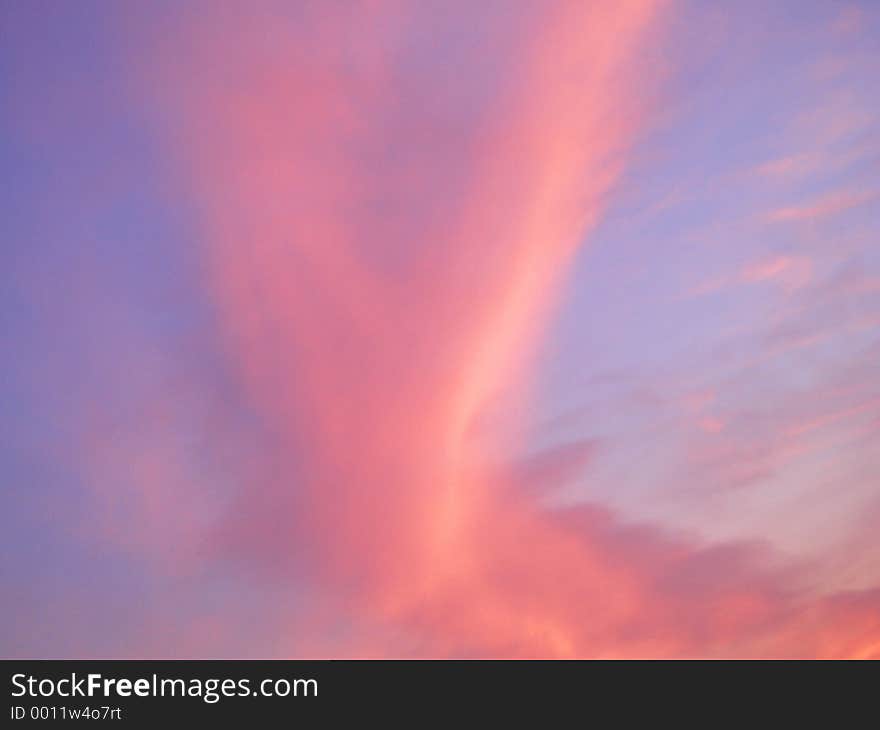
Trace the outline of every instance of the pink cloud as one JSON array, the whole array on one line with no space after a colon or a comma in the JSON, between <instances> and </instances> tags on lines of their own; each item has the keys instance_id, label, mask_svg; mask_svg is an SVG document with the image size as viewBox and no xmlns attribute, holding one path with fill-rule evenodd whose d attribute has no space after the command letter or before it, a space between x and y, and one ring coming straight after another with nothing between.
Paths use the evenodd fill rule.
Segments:
<instances>
[{"instance_id":1,"label":"pink cloud","mask_svg":"<svg viewBox=\"0 0 880 730\"><path fill-rule=\"evenodd\" d=\"M828 194L809 203L776 209L767 215L767 221L776 223L813 221L833 216L875 199L878 194L868 191L840 191Z\"/></svg>"},{"instance_id":2,"label":"pink cloud","mask_svg":"<svg viewBox=\"0 0 880 730\"><path fill-rule=\"evenodd\" d=\"M809 284L813 277L813 261L805 256L773 255L745 265L738 271L709 278L689 290L687 297L698 297L710 295L741 285L750 285L766 283L776 284L788 293L801 289Z\"/></svg>"},{"instance_id":3,"label":"pink cloud","mask_svg":"<svg viewBox=\"0 0 880 730\"><path fill-rule=\"evenodd\" d=\"M840 35L846 36L856 32L862 27L865 21L864 13L863 9L856 5L845 5L839 12L837 17L832 26L833 32Z\"/></svg>"},{"instance_id":4,"label":"pink cloud","mask_svg":"<svg viewBox=\"0 0 880 730\"><path fill-rule=\"evenodd\" d=\"M804 287L811 281L813 265L810 259L805 257L783 256L775 256L757 262L745 267L740 274L740 280L745 283L775 282L781 284L786 290L791 291Z\"/></svg>"},{"instance_id":5,"label":"pink cloud","mask_svg":"<svg viewBox=\"0 0 880 730\"><path fill-rule=\"evenodd\" d=\"M803 171L810 166L810 161L805 154L797 154L771 160L757 167L756 172L759 176L773 178L783 178Z\"/></svg>"},{"instance_id":6,"label":"pink cloud","mask_svg":"<svg viewBox=\"0 0 880 730\"><path fill-rule=\"evenodd\" d=\"M705 431L709 433L719 433L724 430L726 425L724 421L716 417L706 416L700 420L700 427Z\"/></svg>"},{"instance_id":7,"label":"pink cloud","mask_svg":"<svg viewBox=\"0 0 880 730\"><path fill-rule=\"evenodd\" d=\"M414 72L395 65L401 30L424 10L386 5L308 7L294 22L284 22L284 3L245 14L231 7L197 18L160 50L165 70L154 81L173 140L175 167L199 214L205 274L229 361L246 399L268 435L246 482L209 531L213 557L250 565L264 581L299 581L327 599L304 624L289 620L277 642L313 654L466 656L875 656L879 631L875 593L818 600L798 595L789 571L777 570L759 545L705 545L649 526L631 526L600 506L551 511L528 489L535 474L492 466L495 453L509 451L516 424L486 434L478 424L503 391L513 417L525 411L533 346L561 289L572 257L601 215L646 115L640 91L650 73L641 51L656 26L662 2L623 0L614 4L546 3L492 28L503 35L491 69L480 69L466 43L434 68ZM147 433L137 473L150 519L188 489L186 474L166 464L162 440ZM539 465L542 480L564 479L587 463L593 447L582 444ZM795 266L785 258L757 264L740 275L748 282L783 280ZM183 499L170 535L138 535L139 541L179 540L196 509ZM751 446L725 443L702 454L730 465ZM344 618L366 629L341 644L326 638ZM732 479L750 479L755 465L773 467L772 455L748 459ZM230 628L213 619L196 642L217 643ZM709 432L727 431L719 416L702 415ZM441 114L430 105L437 93L449 93ZM289 639L314 630L315 640Z\"/></svg>"}]
</instances>

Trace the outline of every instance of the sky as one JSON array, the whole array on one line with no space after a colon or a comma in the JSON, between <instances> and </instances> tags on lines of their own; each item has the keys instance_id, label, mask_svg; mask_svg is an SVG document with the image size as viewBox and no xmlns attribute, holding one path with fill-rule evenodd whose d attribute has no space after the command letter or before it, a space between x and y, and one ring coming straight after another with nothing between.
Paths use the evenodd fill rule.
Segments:
<instances>
[{"instance_id":1,"label":"sky","mask_svg":"<svg viewBox=\"0 0 880 730\"><path fill-rule=\"evenodd\" d=\"M0 488L0 656L12 657L880 658L880 6L870 1L715 2L688 0L417 2L3 2L0 6Z\"/></svg>"}]
</instances>

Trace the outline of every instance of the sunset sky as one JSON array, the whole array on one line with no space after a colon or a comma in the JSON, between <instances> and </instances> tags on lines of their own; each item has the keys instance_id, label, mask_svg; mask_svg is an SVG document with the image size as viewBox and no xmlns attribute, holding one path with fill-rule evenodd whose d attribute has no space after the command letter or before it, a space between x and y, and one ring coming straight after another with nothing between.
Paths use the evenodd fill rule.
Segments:
<instances>
[{"instance_id":1,"label":"sunset sky","mask_svg":"<svg viewBox=\"0 0 880 730\"><path fill-rule=\"evenodd\" d=\"M1 0L0 5L0 490L0 657L549 657L880 657L880 2L807 0L725 2L666 0L119 2Z\"/></svg>"}]
</instances>

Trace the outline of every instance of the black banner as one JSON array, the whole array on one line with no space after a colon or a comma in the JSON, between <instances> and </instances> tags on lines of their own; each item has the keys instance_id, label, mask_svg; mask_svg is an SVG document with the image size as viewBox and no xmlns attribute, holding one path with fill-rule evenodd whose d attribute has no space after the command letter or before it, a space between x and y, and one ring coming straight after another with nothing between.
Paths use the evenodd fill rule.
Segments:
<instances>
[{"instance_id":1,"label":"black banner","mask_svg":"<svg viewBox=\"0 0 880 730\"><path fill-rule=\"evenodd\" d=\"M4 723L11 727L46 721L136 726L183 726L190 723L260 723L345 721L349 725L395 718L419 725L486 717L490 719L514 718L540 727L573 724L608 724L690 716L712 723L735 718L750 725L767 718L773 707L781 718L803 713L838 723L851 714L876 723L877 663L826 662L415 661L87 661L3 661L7 702Z\"/></svg>"}]
</instances>

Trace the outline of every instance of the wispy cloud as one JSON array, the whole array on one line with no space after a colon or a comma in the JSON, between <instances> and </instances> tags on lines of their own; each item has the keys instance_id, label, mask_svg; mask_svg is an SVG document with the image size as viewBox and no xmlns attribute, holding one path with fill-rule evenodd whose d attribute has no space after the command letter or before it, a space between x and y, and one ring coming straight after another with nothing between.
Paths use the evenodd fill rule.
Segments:
<instances>
[{"instance_id":1,"label":"wispy cloud","mask_svg":"<svg viewBox=\"0 0 880 730\"><path fill-rule=\"evenodd\" d=\"M808 222L830 217L877 199L879 193L868 191L852 191L848 190L831 193L804 204L779 208L767 214L767 221L776 223L789 222Z\"/></svg>"}]
</instances>

